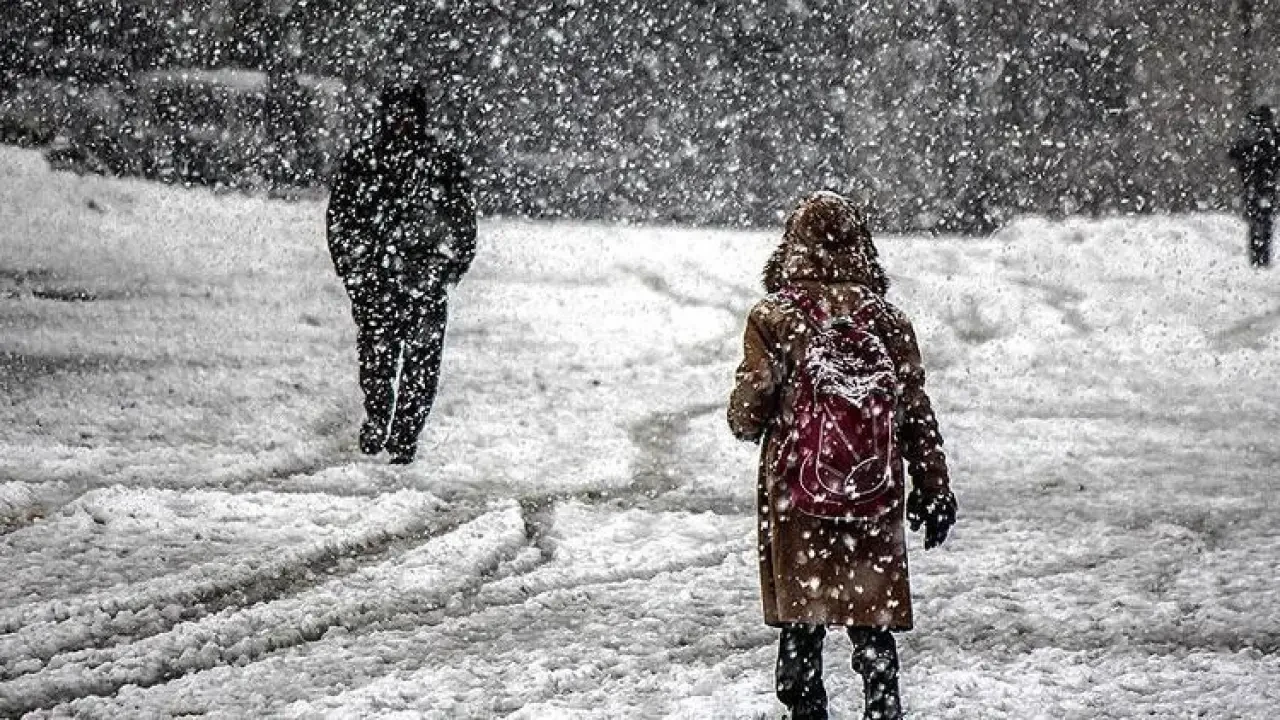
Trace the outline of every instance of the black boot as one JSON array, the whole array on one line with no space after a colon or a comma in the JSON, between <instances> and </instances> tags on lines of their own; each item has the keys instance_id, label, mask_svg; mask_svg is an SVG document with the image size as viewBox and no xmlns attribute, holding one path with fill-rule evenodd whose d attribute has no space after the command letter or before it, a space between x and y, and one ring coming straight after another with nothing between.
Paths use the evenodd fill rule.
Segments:
<instances>
[{"instance_id":1,"label":"black boot","mask_svg":"<svg viewBox=\"0 0 1280 720\"><path fill-rule=\"evenodd\" d=\"M405 465L412 463L415 458L417 449L416 443L404 446L393 444L388 444L387 449L391 455L390 460L390 464Z\"/></svg>"},{"instance_id":2,"label":"black boot","mask_svg":"<svg viewBox=\"0 0 1280 720\"><path fill-rule=\"evenodd\" d=\"M789 709L791 720L827 720L827 698L823 681L822 647L825 634L825 626L795 624L782 627L776 671L776 691L778 699Z\"/></svg>"},{"instance_id":3,"label":"black boot","mask_svg":"<svg viewBox=\"0 0 1280 720\"><path fill-rule=\"evenodd\" d=\"M789 720L828 720L828 713L825 702L820 703L815 702L796 705L790 712Z\"/></svg>"},{"instance_id":4,"label":"black boot","mask_svg":"<svg viewBox=\"0 0 1280 720\"><path fill-rule=\"evenodd\" d=\"M889 631L873 628L850 628L849 634L854 647L852 667L864 680L864 720L899 720L903 717L901 709L898 678L899 664L895 639Z\"/></svg>"}]
</instances>

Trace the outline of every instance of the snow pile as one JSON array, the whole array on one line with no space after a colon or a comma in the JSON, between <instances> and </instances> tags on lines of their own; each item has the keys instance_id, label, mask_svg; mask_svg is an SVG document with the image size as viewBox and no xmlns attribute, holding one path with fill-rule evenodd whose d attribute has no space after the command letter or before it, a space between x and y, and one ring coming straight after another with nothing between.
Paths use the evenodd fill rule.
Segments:
<instances>
[{"instance_id":1,"label":"snow pile","mask_svg":"<svg viewBox=\"0 0 1280 720\"><path fill-rule=\"evenodd\" d=\"M19 482L0 482L0 533L24 524L45 514L45 500L40 496L37 486Z\"/></svg>"}]
</instances>

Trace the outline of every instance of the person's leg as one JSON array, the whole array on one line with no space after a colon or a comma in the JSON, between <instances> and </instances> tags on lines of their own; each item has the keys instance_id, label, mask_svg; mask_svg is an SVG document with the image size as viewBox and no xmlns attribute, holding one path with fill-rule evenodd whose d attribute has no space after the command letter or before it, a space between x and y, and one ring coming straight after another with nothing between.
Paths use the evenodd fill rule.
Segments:
<instances>
[{"instance_id":1,"label":"person's leg","mask_svg":"<svg viewBox=\"0 0 1280 720\"><path fill-rule=\"evenodd\" d=\"M823 681L822 648L826 630L822 625L792 624L782 627L776 669L776 692L778 699L790 709L792 720L825 720L827 716L827 698Z\"/></svg>"},{"instance_id":2,"label":"person's leg","mask_svg":"<svg viewBox=\"0 0 1280 720\"><path fill-rule=\"evenodd\" d=\"M1252 208L1246 208L1246 220L1249 226L1248 245L1248 249L1249 261L1252 266L1261 266L1259 254L1261 242L1262 229L1257 211Z\"/></svg>"},{"instance_id":3,"label":"person's leg","mask_svg":"<svg viewBox=\"0 0 1280 720\"><path fill-rule=\"evenodd\" d=\"M386 297L379 297L353 299L353 314L356 320L360 386L364 394L365 419L360 432L360 447L362 452L373 455L382 451L387 441L395 399L394 381L401 347L394 330L393 315Z\"/></svg>"},{"instance_id":4,"label":"person's leg","mask_svg":"<svg viewBox=\"0 0 1280 720\"><path fill-rule=\"evenodd\" d=\"M1254 264L1260 267L1268 267L1271 262L1271 249L1273 229L1273 211L1270 207L1266 207L1259 214L1257 221L1258 228L1254 246Z\"/></svg>"},{"instance_id":5,"label":"person's leg","mask_svg":"<svg viewBox=\"0 0 1280 720\"><path fill-rule=\"evenodd\" d=\"M400 375L398 401L387 448L392 454L392 462L405 463L413 461L419 436L431 411L437 393L441 360L447 321L447 294L442 288L413 301L411 312L404 318L404 356Z\"/></svg>"},{"instance_id":6,"label":"person's leg","mask_svg":"<svg viewBox=\"0 0 1280 720\"><path fill-rule=\"evenodd\" d=\"M1272 217L1271 200L1258 188L1246 188L1245 199L1245 217L1249 227L1249 246L1248 250L1250 265L1261 268L1269 263L1270 237L1272 230Z\"/></svg>"},{"instance_id":7,"label":"person's leg","mask_svg":"<svg viewBox=\"0 0 1280 720\"><path fill-rule=\"evenodd\" d=\"M853 646L852 668L864 681L864 719L869 720L897 720L902 717L898 681L899 663L895 639L889 631L880 628L860 627L850 627L848 633Z\"/></svg>"}]
</instances>

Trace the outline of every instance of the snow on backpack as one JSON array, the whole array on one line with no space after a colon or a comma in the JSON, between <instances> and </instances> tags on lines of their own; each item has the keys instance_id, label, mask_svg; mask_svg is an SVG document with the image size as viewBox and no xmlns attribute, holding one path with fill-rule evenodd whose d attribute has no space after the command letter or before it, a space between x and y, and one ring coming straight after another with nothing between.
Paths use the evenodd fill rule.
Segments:
<instances>
[{"instance_id":1,"label":"snow on backpack","mask_svg":"<svg viewBox=\"0 0 1280 720\"><path fill-rule=\"evenodd\" d=\"M807 348L791 379L795 389L790 418L774 473L782 480L793 508L806 515L827 519L870 520L892 509L896 501L894 463L898 456L895 445L896 373L884 342L872 331L873 302L847 317L832 318L811 298L794 288L785 288L778 296L801 311L812 331Z\"/></svg>"}]
</instances>

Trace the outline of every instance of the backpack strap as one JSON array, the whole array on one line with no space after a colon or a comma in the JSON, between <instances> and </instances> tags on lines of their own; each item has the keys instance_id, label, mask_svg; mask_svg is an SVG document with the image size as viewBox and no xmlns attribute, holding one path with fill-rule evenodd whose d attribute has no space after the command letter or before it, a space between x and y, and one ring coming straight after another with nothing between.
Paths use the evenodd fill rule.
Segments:
<instances>
[{"instance_id":1,"label":"backpack strap","mask_svg":"<svg viewBox=\"0 0 1280 720\"><path fill-rule=\"evenodd\" d=\"M810 324L821 329L829 319L829 314L811 297L794 286L787 286L778 291L778 295L781 299L790 303L803 313Z\"/></svg>"},{"instance_id":2,"label":"backpack strap","mask_svg":"<svg viewBox=\"0 0 1280 720\"><path fill-rule=\"evenodd\" d=\"M883 309L883 299L877 296L873 295L863 305L849 315L850 320L855 320L867 316L873 315Z\"/></svg>"},{"instance_id":3,"label":"backpack strap","mask_svg":"<svg viewBox=\"0 0 1280 720\"><path fill-rule=\"evenodd\" d=\"M787 286L776 292L779 297L801 310L811 324L820 329L826 326L831 317L830 313L826 312L815 299L793 286ZM848 315L849 320L856 320L872 313L878 309L882 301L873 295L864 304Z\"/></svg>"}]
</instances>

